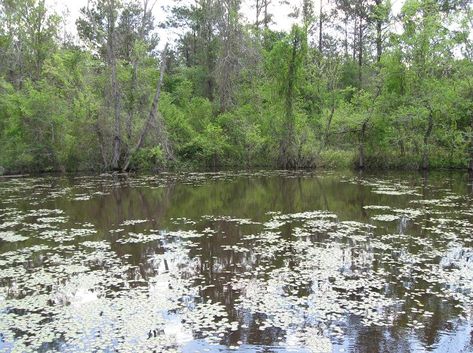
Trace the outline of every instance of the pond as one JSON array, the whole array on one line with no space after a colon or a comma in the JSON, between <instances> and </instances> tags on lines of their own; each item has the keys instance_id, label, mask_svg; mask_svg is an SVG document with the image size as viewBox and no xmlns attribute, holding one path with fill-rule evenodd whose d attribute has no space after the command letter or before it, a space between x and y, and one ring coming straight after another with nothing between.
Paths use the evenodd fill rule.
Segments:
<instances>
[{"instance_id":1,"label":"pond","mask_svg":"<svg viewBox=\"0 0 473 353\"><path fill-rule=\"evenodd\" d=\"M473 185L467 174L458 173L406 173L360 174L349 172L239 172L168 174L149 176L103 175L99 176L54 176L0 180L0 352L318 352L473 352Z\"/></svg>"}]
</instances>

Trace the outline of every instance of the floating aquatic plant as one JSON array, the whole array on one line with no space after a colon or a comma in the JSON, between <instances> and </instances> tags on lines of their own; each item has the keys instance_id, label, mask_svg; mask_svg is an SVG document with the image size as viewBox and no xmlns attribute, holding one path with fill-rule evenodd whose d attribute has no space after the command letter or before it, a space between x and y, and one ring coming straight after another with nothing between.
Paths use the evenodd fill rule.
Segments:
<instances>
[{"instance_id":1,"label":"floating aquatic plant","mask_svg":"<svg viewBox=\"0 0 473 353\"><path fill-rule=\"evenodd\" d=\"M459 196L447 188L433 190L431 199L420 199L420 188L407 182L372 178L344 178L345 182L360 185L373 195L373 205L357 206L345 213L328 201L326 211L316 209L290 213L263 210L259 219L250 219L240 211L239 216L201 215L168 219L160 216L157 230L144 227L153 216L141 215L144 219L126 220L115 228L92 217L78 217L67 209L70 200L79 199L86 208L90 198L99 199L120 187L158 189L179 181L189 187L243 176L233 173L222 173L145 176L116 180L110 176L77 178L67 187L43 178L12 182L0 188L4 207L0 213L0 350L22 352L43 350L69 352L113 351L121 352L138 351L179 352L188 342L203 338L220 349L243 350L250 329L291 350L303 352L332 352L349 334L354 321L368 328L379 330L396 324L419 332L432 323L441 308L450 321L455 323L471 318L473 298L473 253L471 239L473 224L468 195ZM283 172L257 172L258 176L301 177L310 174ZM367 218L384 223L368 224ZM140 231L129 232L131 226L136 226ZM358 212L365 217L351 217Z\"/></svg>"}]
</instances>

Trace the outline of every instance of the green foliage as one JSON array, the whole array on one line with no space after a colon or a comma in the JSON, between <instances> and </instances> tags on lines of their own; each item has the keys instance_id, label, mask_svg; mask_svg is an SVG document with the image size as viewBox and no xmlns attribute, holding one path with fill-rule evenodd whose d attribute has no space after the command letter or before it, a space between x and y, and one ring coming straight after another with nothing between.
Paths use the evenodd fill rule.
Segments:
<instances>
[{"instance_id":1,"label":"green foliage","mask_svg":"<svg viewBox=\"0 0 473 353\"><path fill-rule=\"evenodd\" d=\"M151 171L156 172L162 170L163 167L165 167L165 160L163 152L159 146L155 146L157 147L145 148L140 150L134 154L131 163L131 169L139 171Z\"/></svg>"},{"instance_id":2,"label":"green foliage","mask_svg":"<svg viewBox=\"0 0 473 353\"><path fill-rule=\"evenodd\" d=\"M193 138L188 144L184 145L180 153L182 157L198 164L202 164L206 166L213 167L224 165L225 161L224 159L230 146L229 145L226 137L222 128L214 123L209 123L202 132Z\"/></svg>"},{"instance_id":3,"label":"green foliage","mask_svg":"<svg viewBox=\"0 0 473 353\"><path fill-rule=\"evenodd\" d=\"M332 149L328 149L323 151L320 155L320 160L318 161L318 165L324 168L335 169L340 169L353 168L355 164L356 156L355 152L348 150Z\"/></svg>"},{"instance_id":4,"label":"green foliage","mask_svg":"<svg viewBox=\"0 0 473 353\"><path fill-rule=\"evenodd\" d=\"M137 1L94 0L84 9L77 23L80 45L59 38L61 18L46 8L43 1L27 0L0 2L0 74L0 166L11 172L74 170L106 170L111 169L116 139L120 142L119 163L131 156L130 169L159 171L170 166L203 167L269 167L296 168L316 167L427 168L473 168L473 46L470 33L473 22L473 8L462 1L451 7L445 2L429 0L407 0L398 17L392 15L390 1L337 2L337 11L324 13L321 24L330 29L317 44L313 32L313 13L305 1L296 25L288 32L244 24L239 11L241 1L198 1L191 6L181 4L175 7L166 24L180 29L178 44L164 58L167 65L156 118L147 124L160 73L156 49L158 41L153 15ZM136 147L142 132L144 137L136 151Z\"/></svg>"}]
</instances>

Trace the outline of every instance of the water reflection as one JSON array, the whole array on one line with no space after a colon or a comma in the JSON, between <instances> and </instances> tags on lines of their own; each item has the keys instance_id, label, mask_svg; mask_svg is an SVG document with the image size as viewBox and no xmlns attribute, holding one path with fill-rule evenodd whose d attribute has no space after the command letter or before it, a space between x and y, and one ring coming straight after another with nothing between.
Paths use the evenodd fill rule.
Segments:
<instances>
[{"instance_id":1,"label":"water reflection","mask_svg":"<svg viewBox=\"0 0 473 353\"><path fill-rule=\"evenodd\" d=\"M0 183L0 351L128 351L132 349L140 351L343 352L473 351L471 324L473 289L472 202L471 181L463 174L403 175L368 175L259 172L243 174L224 173L150 176L52 177L7 180Z\"/></svg>"}]
</instances>

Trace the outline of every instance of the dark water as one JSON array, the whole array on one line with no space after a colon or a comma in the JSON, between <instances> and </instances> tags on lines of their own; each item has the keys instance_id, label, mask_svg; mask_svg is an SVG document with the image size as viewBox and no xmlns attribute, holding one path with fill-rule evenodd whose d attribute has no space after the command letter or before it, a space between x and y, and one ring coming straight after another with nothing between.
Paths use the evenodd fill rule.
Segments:
<instances>
[{"instance_id":1,"label":"dark water","mask_svg":"<svg viewBox=\"0 0 473 353\"><path fill-rule=\"evenodd\" d=\"M473 352L472 304L473 294L473 187L468 175L459 173L358 175L353 173L304 173L259 172L146 176L54 177L0 180L0 352L7 352L304 352Z\"/></svg>"}]
</instances>

